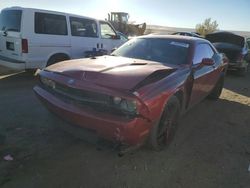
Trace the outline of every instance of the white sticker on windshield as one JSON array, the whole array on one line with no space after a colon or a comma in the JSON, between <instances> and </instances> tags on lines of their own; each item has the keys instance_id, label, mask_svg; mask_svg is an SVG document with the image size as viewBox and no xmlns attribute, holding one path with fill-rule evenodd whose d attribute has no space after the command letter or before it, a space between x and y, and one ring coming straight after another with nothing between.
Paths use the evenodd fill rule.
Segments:
<instances>
[{"instance_id":1,"label":"white sticker on windshield","mask_svg":"<svg viewBox=\"0 0 250 188\"><path fill-rule=\"evenodd\" d=\"M189 46L190 45L186 43L176 42L174 42L174 41L169 44L182 47L188 48Z\"/></svg>"}]
</instances>

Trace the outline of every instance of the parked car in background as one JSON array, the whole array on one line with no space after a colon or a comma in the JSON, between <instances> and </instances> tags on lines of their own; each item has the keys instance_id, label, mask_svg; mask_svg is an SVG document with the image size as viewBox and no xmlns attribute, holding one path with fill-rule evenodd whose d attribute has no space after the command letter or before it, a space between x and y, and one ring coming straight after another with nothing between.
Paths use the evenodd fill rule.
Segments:
<instances>
[{"instance_id":1,"label":"parked car in background","mask_svg":"<svg viewBox=\"0 0 250 188\"><path fill-rule=\"evenodd\" d=\"M206 37L205 38L211 42L219 52L224 53L227 57L229 61L228 71L229 70L234 70L238 71L239 74L243 76L246 74L250 60L250 56L249 45L245 39L244 37L235 34L230 32L225 32L219 31L221 32L216 32L206 35Z\"/></svg>"},{"instance_id":2,"label":"parked car in background","mask_svg":"<svg viewBox=\"0 0 250 188\"><path fill-rule=\"evenodd\" d=\"M110 23L83 16L76 15L59 12L45 10L17 7L10 8L2 9L0 16L0 65L6 66L11 68L20 69L30 69L43 68L56 62L64 60L79 58L92 55L91 53L97 54L104 53L109 54L113 48L118 47L125 42L116 32L113 28Z\"/></svg>"},{"instance_id":3,"label":"parked car in background","mask_svg":"<svg viewBox=\"0 0 250 188\"><path fill-rule=\"evenodd\" d=\"M172 34L172 35L176 35L187 36L195 37L202 38L198 33L192 32L175 32L173 33Z\"/></svg>"},{"instance_id":4,"label":"parked car in background","mask_svg":"<svg viewBox=\"0 0 250 188\"><path fill-rule=\"evenodd\" d=\"M218 99L222 90L226 68L226 64L223 60L223 56L206 40L198 38L169 35L148 35L132 39L113 52L110 56L104 56L92 58L66 61L48 67L39 73L40 84L34 87L34 91L38 97L48 109L62 118L72 123L72 127L77 126L90 130L100 137L113 141L120 146L129 146L138 147L147 141L153 149L160 150L171 142L174 134L179 116L198 103L207 97L214 99Z\"/></svg>"}]
</instances>

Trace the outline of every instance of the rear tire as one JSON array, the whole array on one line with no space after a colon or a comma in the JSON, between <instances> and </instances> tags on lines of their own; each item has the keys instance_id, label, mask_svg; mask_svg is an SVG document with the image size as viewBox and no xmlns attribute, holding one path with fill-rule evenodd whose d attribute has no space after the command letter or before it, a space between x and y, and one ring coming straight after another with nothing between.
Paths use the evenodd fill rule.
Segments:
<instances>
[{"instance_id":1,"label":"rear tire","mask_svg":"<svg viewBox=\"0 0 250 188\"><path fill-rule=\"evenodd\" d=\"M210 94L208 96L209 100L210 99L216 100L219 99L220 96L224 85L224 76L225 75L221 76L219 80L217 82L214 88Z\"/></svg>"},{"instance_id":2,"label":"rear tire","mask_svg":"<svg viewBox=\"0 0 250 188\"><path fill-rule=\"evenodd\" d=\"M152 127L151 132L149 138L149 144L151 148L157 151L160 151L170 144L173 139L175 133L177 129L177 125L180 113L180 103L177 97L176 96L172 96L167 103L161 116L160 120L157 124Z\"/></svg>"}]
</instances>

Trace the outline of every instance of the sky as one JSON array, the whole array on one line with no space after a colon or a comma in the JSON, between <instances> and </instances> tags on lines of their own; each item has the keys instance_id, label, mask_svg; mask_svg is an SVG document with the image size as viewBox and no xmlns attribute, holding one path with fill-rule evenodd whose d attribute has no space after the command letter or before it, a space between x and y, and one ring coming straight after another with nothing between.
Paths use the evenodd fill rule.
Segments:
<instances>
[{"instance_id":1,"label":"sky","mask_svg":"<svg viewBox=\"0 0 250 188\"><path fill-rule=\"evenodd\" d=\"M44 9L65 12L102 19L107 18L108 12L117 11L128 12L130 15L130 21L134 21L139 24L145 22L151 25L155 25L186 28L195 28L196 24L201 23L207 18L212 18L212 20L216 20L219 25L219 29L224 30L246 31L250 31L250 0L172 0L66 0L0 0L0 10L7 7L16 6Z\"/></svg>"}]
</instances>

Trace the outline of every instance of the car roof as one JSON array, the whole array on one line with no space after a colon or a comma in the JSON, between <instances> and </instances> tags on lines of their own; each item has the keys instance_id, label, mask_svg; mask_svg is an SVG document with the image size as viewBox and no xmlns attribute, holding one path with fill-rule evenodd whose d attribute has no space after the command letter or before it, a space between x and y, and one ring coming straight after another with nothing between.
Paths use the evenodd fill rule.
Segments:
<instances>
[{"instance_id":1,"label":"car roof","mask_svg":"<svg viewBox=\"0 0 250 188\"><path fill-rule=\"evenodd\" d=\"M141 36L137 38L153 38L168 39L173 39L184 42L193 44L205 42L207 43L211 43L205 39L201 38L188 36L176 35L143 35L145 36Z\"/></svg>"}]
</instances>

